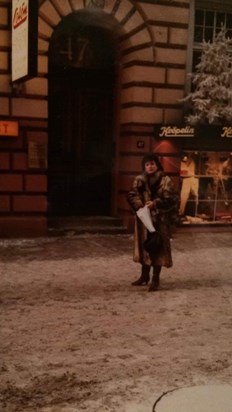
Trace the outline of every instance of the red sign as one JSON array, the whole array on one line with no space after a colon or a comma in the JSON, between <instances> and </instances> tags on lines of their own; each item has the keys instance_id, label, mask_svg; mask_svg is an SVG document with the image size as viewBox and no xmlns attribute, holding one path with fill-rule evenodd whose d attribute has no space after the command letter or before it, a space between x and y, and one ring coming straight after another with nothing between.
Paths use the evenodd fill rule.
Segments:
<instances>
[{"instance_id":1,"label":"red sign","mask_svg":"<svg viewBox=\"0 0 232 412\"><path fill-rule=\"evenodd\" d=\"M38 0L12 0L12 41L11 54L12 80L13 82L25 80L37 76L37 63L38 41Z\"/></svg>"},{"instance_id":2,"label":"red sign","mask_svg":"<svg viewBox=\"0 0 232 412\"><path fill-rule=\"evenodd\" d=\"M14 12L13 19L13 27L14 29L21 25L28 17L28 8L26 3L22 3L22 5L16 8Z\"/></svg>"},{"instance_id":3,"label":"red sign","mask_svg":"<svg viewBox=\"0 0 232 412\"><path fill-rule=\"evenodd\" d=\"M17 137L19 133L18 126L18 122L14 121L0 121L0 136L15 136Z\"/></svg>"}]
</instances>

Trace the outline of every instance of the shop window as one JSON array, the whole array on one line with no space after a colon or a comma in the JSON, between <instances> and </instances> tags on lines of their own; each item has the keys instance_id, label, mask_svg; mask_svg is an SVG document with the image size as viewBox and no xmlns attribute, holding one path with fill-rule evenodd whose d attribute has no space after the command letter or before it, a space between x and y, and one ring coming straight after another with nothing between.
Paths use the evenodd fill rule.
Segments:
<instances>
[{"instance_id":1,"label":"shop window","mask_svg":"<svg viewBox=\"0 0 232 412\"><path fill-rule=\"evenodd\" d=\"M185 151L182 156L180 167L180 207L179 211L181 218L183 224L220 223L232 223L232 152L195 151Z\"/></svg>"},{"instance_id":2,"label":"shop window","mask_svg":"<svg viewBox=\"0 0 232 412\"><path fill-rule=\"evenodd\" d=\"M199 127L163 125L156 125L154 129L154 151L158 156L165 172L171 177L179 194L179 216L178 220L181 225L197 224L212 225L232 225L232 148L231 144L232 132L232 126L203 126Z\"/></svg>"}]
</instances>

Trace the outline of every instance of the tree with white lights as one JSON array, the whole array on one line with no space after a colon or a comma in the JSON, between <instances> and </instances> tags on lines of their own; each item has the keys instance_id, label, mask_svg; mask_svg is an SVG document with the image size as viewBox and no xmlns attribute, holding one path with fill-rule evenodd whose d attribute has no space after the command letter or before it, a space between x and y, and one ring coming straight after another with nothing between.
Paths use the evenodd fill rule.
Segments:
<instances>
[{"instance_id":1,"label":"tree with white lights","mask_svg":"<svg viewBox=\"0 0 232 412\"><path fill-rule=\"evenodd\" d=\"M213 42L204 42L200 61L196 66L196 72L190 75L194 87L194 91L190 93L182 100L190 110L186 118L186 122L191 125L209 124L213 125L232 124L232 39L227 37L225 28L223 26Z\"/></svg>"}]
</instances>

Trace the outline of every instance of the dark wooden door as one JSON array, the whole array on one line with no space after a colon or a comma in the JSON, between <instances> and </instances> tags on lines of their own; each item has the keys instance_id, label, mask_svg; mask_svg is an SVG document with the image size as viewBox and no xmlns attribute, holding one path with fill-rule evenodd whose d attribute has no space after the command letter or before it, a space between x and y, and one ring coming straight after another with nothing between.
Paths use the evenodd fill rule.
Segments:
<instances>
[{"instance_id":1,"label":"dark wooden door","mask_svg":"<svg viewBox=\"0 0 232 412\"><path fill-rule=\"evenodd\" d=\"M48 176L49 196L49 215L111 215L111 190L113 150L113 76L112 71L104 70L68 69L67 72L54 73L50 85L50 119Z\"/></svg>"}]
</instances>

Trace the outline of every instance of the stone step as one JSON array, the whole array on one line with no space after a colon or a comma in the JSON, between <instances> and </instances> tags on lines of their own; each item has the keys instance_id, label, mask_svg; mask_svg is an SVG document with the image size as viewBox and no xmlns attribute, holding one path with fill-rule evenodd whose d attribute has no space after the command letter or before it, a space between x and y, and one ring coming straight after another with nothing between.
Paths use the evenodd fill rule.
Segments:
<instances>
[{"instance_id":1,"label":"stone step","mask_svg":"<svg viewBox=\"0 0 232 412\"><path fill-rule=\"evenodd\" d=\"M128 233L127 228L122 225L121 219L113 217L103 216L90 216L76 217L70 216L72 217L55 217L49 220L49 225L48 234L53 236L70 235L76 235L80 234L89 233L98 234L96 233L105 234L124 234Z\"/></svg>"}]
</instances>

